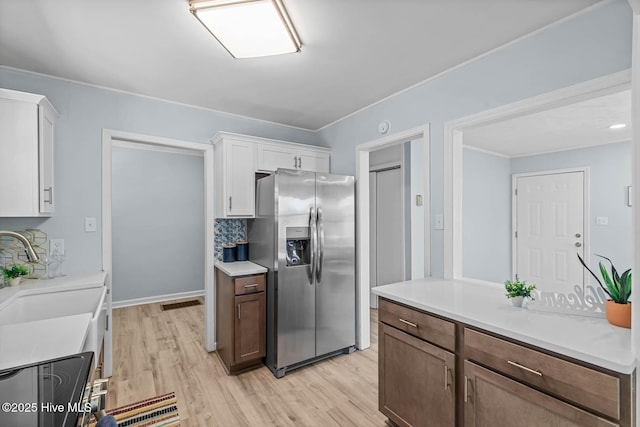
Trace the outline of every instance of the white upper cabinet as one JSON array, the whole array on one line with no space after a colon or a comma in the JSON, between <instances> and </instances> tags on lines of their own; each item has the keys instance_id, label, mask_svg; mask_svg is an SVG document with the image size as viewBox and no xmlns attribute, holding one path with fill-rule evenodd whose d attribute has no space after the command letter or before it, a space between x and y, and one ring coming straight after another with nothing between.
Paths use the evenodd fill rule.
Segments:
<instances>
[{"instance_id":1,"label":"white upper cabinet","mask_svg":"<svg viewBox=\"0 0 640 427\"><path fill-rule=\"evenodd\" d=\"M330 153L328 149L311 147L299 144L279 142L273 143L264 142L257 145L257 165L259 171L273 172L279 168L303 170L308 171L329 173L329 163Z\"/></svg>"},{"instance_id":2,"label":"white upper cabinet","mask_svg":"<svg viewBox=\"0 0 640 427\"><path fill-rule=\"evenodd\" d=\"M51 216L55 211L54 160L54 124L57 117L56 111L44 96L4 89L0 89L0 201L0 217L30 217Z\"/></svg>"},{"instance_id":3,"label":"white upper cabinet","mask_svg":"<svg viewBox=\"0 0 640 427\"><path fill-rule=\"evenodd\" d=\"M255 172L273 172L279 168L294 169L328 173L330 164L330 150L326 148L316 147L300 144L223 132L219 132L213 137L215 164L215 214L217 218L251 218L255 216Z\"/></svg>"},{"instance_id":4,"label":"white upper cabinet","mask_svg":"<svg viewBox=\"0 0 640 427\"><path fill-rule=\"evenodd\" d=\"M215 188L216 193L214 198L216 203L215 214L217 218L245 218L254 216L255 206L255 147L252 143L230 135L214 140Z\"/></svg>"}]
</instances>

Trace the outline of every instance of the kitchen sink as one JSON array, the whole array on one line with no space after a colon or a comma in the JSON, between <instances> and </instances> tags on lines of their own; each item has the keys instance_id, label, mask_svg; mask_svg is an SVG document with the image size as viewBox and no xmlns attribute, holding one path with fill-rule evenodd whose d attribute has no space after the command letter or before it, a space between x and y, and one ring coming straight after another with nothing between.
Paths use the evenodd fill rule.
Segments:
<instances>
[{"instance_id":1,"label":"kitchen sink","mask_svg":"<svg viewBox=\"0 0 640 427\"><path fill-rule=\"evenodd\" d=\"M85 285L84 287L67 289L41 289L16 295L8 304L4 304L0 310L0 327L13 324L58 318L77 314L90 313L91 317L88 327L84 345L81 351L93 351L98 358L103 336L107 328L107 311L105 300L107 289L104 285Z\"/></svg>"},{"instance_id":2,"label":"kitchen sink","mask_svg":"<svg viewBox=\"0 0 640 427\"><path fill-rule=\"evenodd\" d=\"M99 315L106 295L106 286L64 290L52 290L48 292L29 293L24 295L19 295L9 304L0 311L0 326L18 323L34 321L91 312L93 317Z\"/></svg>"}]
</instances>

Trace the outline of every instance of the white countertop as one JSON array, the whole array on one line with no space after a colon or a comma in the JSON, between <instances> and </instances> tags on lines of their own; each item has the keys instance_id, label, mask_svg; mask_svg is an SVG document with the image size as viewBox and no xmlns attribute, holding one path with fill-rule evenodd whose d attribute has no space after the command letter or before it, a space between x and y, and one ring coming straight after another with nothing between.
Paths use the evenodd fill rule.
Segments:
<instances>
[{"instance_id":1,"label":"white countertop","mask_svg":"<svg viewBox=\"0 0 640 427\"><path fill-rule=\"evenodd\" d=\"M84 345L91 316L90 312L75 315L50 319L0 326L0 370L60 357L78 353L82 351Z\"/></svg>"},{"instance_id":2,"label":"white countertop","mask_svg":"<svg viewBox=\"0 0 640 427\"><path fill-rule=\"evenodd\" d=\"M215 267L219 269L226 274L231 277L256 274L266 273L268 269L252 262L248 261L228 262L228 263L217 261L215 261Z\"/></svg>"},{"instance_id":3,"label":"white countertop","mask_svg":"<svg viewBox=\"0 0 640 427\"><path fill-rule=\"evenodd\" d=\"M18 286L6 286L0 290L0 310L5 306L9 304L16 298L22 295L28 295L59 290L88 288L105 285L106 273L102 271L99 272L74 274L50 279L32 279L22 280Z\"/></svg>"},{"instance_id":4,"label":"white countertop","mask_svg":"<svg viewBox=\"0 0 640 427\"><path fill-rule=\"evenodd\" d=\"M433 278L427 278L376 287L372 289L375 294L419 309L473 326L516 340L620 373L629 374L635 369L636 361L631 345L631 330L610 325L605 319L544 312L513 307L505 296L505 292L500 287Z\"/></svg>"},{"instance_id":5,"label":"white countertop","mask_svg":"<svg viewBox=\"0 0 640 427\"><path fill-rule=\"evenodd\" d=\"M78 307L79 309L73 314L28 321L22 321L0 325L0 369L4 369L82 352L84 347L92 317L89 308L86 313L82 313L82 307ZM95 273L75 274L46 280L40 279L23 281L17 286L0 288L0 311L13 309L11 304L26 296L61 292L100 287L104 286L106 275L104 271Z\"/></svg>"}]
</instances>

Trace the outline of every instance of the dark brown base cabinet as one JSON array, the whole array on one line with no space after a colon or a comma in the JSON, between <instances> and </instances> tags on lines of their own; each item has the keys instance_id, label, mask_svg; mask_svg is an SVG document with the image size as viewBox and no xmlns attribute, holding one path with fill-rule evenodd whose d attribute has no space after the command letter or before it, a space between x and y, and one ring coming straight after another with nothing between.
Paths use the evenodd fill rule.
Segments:
<instances>
[{"instance_id":1,"label":"dark brown base cabinet","mask_svg":"<svg viewBox=\"0 0 640 427\"><path fill-rule=\"evenodd\" d=\"M216 268L216 351L228 374L237 374L260 366L266 353L266 311L265 288L265 274L231 277Z\"/></svg>"},{"instance_id":2,"label":"dark brown base cabinet","mask_svg":"<svg viewBox=\"0 0 640 427\"><path fill-rule=\"evenodd\" d=\"M379 410L387 416L392 423L402 426L473 427L547 427L634 427L635 374L625 375L613 372L505 338L381 298L379 305Z\"/></svg>"}]
</instances>

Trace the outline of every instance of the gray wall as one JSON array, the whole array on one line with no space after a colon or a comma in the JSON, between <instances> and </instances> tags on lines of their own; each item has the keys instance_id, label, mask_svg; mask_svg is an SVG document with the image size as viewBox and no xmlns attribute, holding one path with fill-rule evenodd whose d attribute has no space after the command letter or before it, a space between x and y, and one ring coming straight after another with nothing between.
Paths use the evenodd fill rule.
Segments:
<instances>
[{"instance_id":1,"label":"gray wall","mask_svg":"<svg viewBox=\"0 0 640 427\"><path fill-rule=\"evenodd\" d=\"M393 133L430 123L431 158L431 218L444 211L444 134L444 122L451 120L630 68L631 64L632 12L626 0L612 0L531 36L504 47L348 117L321 130L320 135L325 144L332 148L332 170L336 173L355 174L355 147L359 144L378 139L377 124L383 120L390 120ZM443 243L444 235L443 230L435 230L432 219L431 232L432 276L442 276L444 271ZM406 54L420 54L420 52L410 52Z\"/></svg>"},{"instance_id":2,"label":"gray wall","mask_svg":"<svg viewBox=\"0 0 640 427\"><path fill-rule=\"evenodd\" d=\"M464 277L480 279L500 283L511 278L512 263L511 244L511 188L510 159L467 148L463 149L463 198L462 221L462 273Z\"/></svg>"},{"instance_id":3,"label":"gray wall","mask_svg":"<svg viewBox=\"0 0 640 427\"><path fill-rule=\"evenodd\" d=\"M51 219L0 218L0 229L18 230L28 228L40 228L49 234L49 238L64 238L67 255L64 268L67 273L96 271L102 269L101 236L101 206L102 132L104 128L203 143L209 143L210 138L219 130L312 144L318 140L315 133L275 124L115 91L70 82L0 67L0 87L46 95L60 115L56 124L55 145L56 214ZM84 217L97 217L98 233L84 233Z\"/></svg>"},{"instance_id":4,"label":"gray wall","mask_svg":"<svg viewBox=\"0 0 640 427\"><path fill-rule=\"evenodd\" d=\"M113 171L112 188L113 281L113 302L192 291L204 290L205 246L204 213L204 157L200 156L115 147L112 152Z\"/></svg>"},{"instance_id":5,"label":"gray wall","mask_svg":"<svg viewBox=\"0 0 640 427\"><path fill-rule=\"evenodd\" d=\"M631 267L632 257L631 208L627 206L627 187L632 183L631 160L631 142L626 142L538 155L508 159L465 148L463 152L463 276L502 283L511 276L511 235L512 227L511 202L512 174L582 167L589 167L590 184L589 225L591 254L598 253L610 257L621 272ZM597 225L595 219L600 216L609 218L609 226ZM591 266L596 267L600 259L591 255Z\"/></svg>"}]
</instances>

